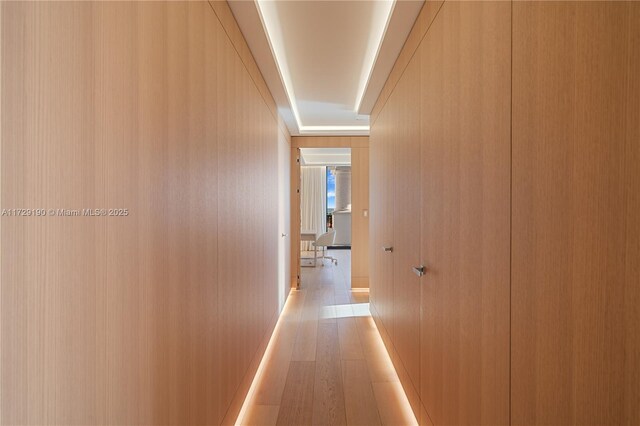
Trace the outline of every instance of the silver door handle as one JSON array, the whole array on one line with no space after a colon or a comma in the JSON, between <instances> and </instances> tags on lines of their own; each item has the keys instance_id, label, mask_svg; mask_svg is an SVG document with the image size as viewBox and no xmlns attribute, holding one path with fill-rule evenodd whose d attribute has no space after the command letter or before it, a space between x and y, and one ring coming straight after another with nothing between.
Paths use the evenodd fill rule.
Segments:
<instances>
[{"instance_id":1,"label":"silver door handle","mask_svg":"<svg viewBox=\"0 0 640 426\"><path fill-rule=\"evenodd\" d=\"M414 273L418 276L420 277L426 274L426 267L424 266L417 266L419 267L414 267L412 268Z\"/></svg>"},{"instance_id":2,"label":"silver door handle","mask_svg":"<svg viewBox=\"0 0 640 426\"><path fill-rule=\"evenodd\" d=\"M286 233L282 233L281 235L282 237L286 237L288 235Z\"/></svg>"},{"instance_id":3,"label":"silver door handle","mask_svg":"<svg viewBox=\"0 0 640 426\"><path fill-rule=\"evenodd\" d=\"M383 246L382 248L384 252L393 252L393 247L391 246Z\"/></svg>"}]
</instances>

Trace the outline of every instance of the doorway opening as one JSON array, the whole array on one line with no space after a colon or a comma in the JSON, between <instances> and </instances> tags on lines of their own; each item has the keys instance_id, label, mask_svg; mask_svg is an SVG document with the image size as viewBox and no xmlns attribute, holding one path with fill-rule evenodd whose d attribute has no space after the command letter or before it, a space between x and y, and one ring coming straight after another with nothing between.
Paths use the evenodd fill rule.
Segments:
<instances>
[{"instance_id":1,"label":"doorway opening","mask_svg":"<svg viewBox=\"0 0 640 426\"><path fill-rule=\"evenodd\" d=\"M350 265L351 234L351 148L300 148L300 267L311 268L337 265L339 261L348 265L342 265L348 269Z\"/></svg>"}]
</instances>

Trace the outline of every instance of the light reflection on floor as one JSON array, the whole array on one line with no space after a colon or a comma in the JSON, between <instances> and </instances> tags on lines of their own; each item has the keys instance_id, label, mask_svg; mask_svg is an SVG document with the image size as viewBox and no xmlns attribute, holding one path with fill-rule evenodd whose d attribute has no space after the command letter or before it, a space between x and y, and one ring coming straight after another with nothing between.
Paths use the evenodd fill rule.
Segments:
<instances>
[{"instance_id":1,"label":"light reflection on floor","mask_svg":"<svg viewBox=\"0 0 640 426\"><path fill-rule=\"evenodd\" d=\"M316 350L304 352L309 359L301 360L297 349L316 343L318 330L334 330L339 342L335 341L336 351L332 356L341 367L338 373L343 383L339 385L342 403L338 404L346 424L364 424L362 419L374 413L374 420L365 424L413 425L418 424L369 310L369 295L367 289L351 290L348 251L331 254L340 257L339 265L302 269L302 290L293 290L286 303L237 420L236 424L255 425L259 424L274 425L291 418L286 414L306 412L314 418L298 424L315 422L315 406L318 401L326 401L326 395L318 395L311 389L313 396L312 405L296 406L284 395L289 384L292 363L309 362L316 365ZM364 371L366 381L355 384L344 380L345 365L355 365ZM326 379L317 375L326 371L322 369L316 371L314 381Z\"/></svg>"}]
</instances>

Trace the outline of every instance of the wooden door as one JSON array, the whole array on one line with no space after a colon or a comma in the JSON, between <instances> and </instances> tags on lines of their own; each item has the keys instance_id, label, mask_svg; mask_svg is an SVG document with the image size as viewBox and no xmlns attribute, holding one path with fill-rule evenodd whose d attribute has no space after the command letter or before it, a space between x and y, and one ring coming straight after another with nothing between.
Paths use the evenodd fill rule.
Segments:
<instances>
[{"instance_id":1,"label":"wooden door","mask_svg":"<svg viewBox=\"0 0 640 426\"><path fill-rule=\"evenodd\" d=\"M371 131L369 143L370 166L369 169L370 201L369 208L369 261L370 266L369 275L371 312L375 319L380 320L379 313L383 302L382 298L380 258L382 241L381 223L382 181L381 177L382 147L382 134L380 126L371 126Z\"/></svg>"},{"instance_id":2,"label":"wooden door","mask_svg":"<svg viewBox=\"0 0 640 426\"><path fill-rule=\"evenodd\" d=\"M278 182L278 198L279 202L278 209L278 236L279 240L278 255L278 265L279 269L278 288L279 297L278 304L278 312L280 312L289 293L291 286L291 275L290 271L291 257L291 229L290 204L291 200L290 185L290 157L291 153L290 140L286 137L282 131L278 129L278 162L277 166Z\"/></svg>"},{"instance_id":3,"label":"wooden door","mask_svg":"<svg viewBox=\"0 0 640 426\"><path fill-rule=\"evenodd\" d=\"M392 243L390 236L387 231L390 220L386 200L389 196L388 168L387 154L388 136L386 130L384 114L380 114L377 125L371 127L371 134L369 138L369 153L370 157L369 176L370 190L369 219L369 261L370 265L369 280L370 299L372 307L371 312L378 324L383 326L382 333L383 338L387 337L391 331L389 290L391 285L389 273L392 260L391 252L384 252L383 247L391 247Z\"/></svg>"},{"instance_id":4,"label":"wooden door","mask_svg":"<svg viewBox=\"0 0 640 426\"><path fill-rule=\"evenodd\" d=\"M371 230L371 241L370 250L372 270L370 276L374 308L374 314L383 326L382 335L388 346L393 335L393 200L392 194L393 188L392 178L394 159L394 154L391 137L393 126L389 115L386 110L382 110L377 120L370 138L371 172L370 212Z\"/></svg>"},{"instance_id":5,"label":"wooden door","mask_svg":"<svg viewBox=\"0 0 640 426\"><path fill-rule=\"evenodd\" d=\"M445 2L420 47L422 67L422 254L427 270L422 283L421 348L421 394L423 403L433 424L505 424L509 422L509 323L510 175L510 4L506 2Z\"/></svg>"},{"instance_id":6,"label":"wooden door","mask_svg":"<svg viewBox=\"0 0 640 426\"><path fill-rule=\"evenodd\" d=\"M414 273L413 268L421 265L420 248L420 211L421 207L420 162L420 62L419 53L415 54L387 104L395 130L390 141L389 150L394 152L392 175L393 186L391 195L393 211L393 339L396 351L416 393L420 387L420 289L421 279Z\"/></svg>"},{"instance_id":7,"label":"wooden door","mask_svg":"<svg viewBox=\"0 0 640 426\"><path fill-rule=\"evenodd\" d=\"M512 422L516 424L640 424L640 309L640 97L640 4L636 2L515 2L513 8L513 239L512 266Z\"/></svg>"}]
</instances>

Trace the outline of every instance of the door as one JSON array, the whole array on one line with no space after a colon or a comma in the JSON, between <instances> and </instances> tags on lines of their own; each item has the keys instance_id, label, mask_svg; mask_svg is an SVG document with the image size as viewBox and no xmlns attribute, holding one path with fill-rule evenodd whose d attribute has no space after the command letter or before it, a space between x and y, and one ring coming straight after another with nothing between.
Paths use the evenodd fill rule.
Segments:
<instances>
[{"instance_id":1,"label":"door","mask_svg":"<svg viewBox=\"0 0 640 426\"><path fill-rule=\"evenodd\" d=\"M422 66L422 219L421 248L427 272L422 281L421 350L421 397L426 410L433 424L507 424L509 420L510 160L510 2L445 2L420 47Z\"/></svg>"},{"instance_id":2,"label":"door","mask_svg":"<svg viewBox=\"0 0 640 426\"><path fill-rule=\"evenodd\" d=\"M393 342L404 367L417 395L420 385L420 291L421 279L414 272L414 268L421 265L420 246L420 231L421 227L420 214L421 205L420 158L420 61L418 52L411 61L388 102L388 108L396 130L390 140L389 150L394 152L392 174L393 187L391 194L393 212Z\"/></svg>"},{"instance_id":3,"label":"door","mask_svg":"<svg viewBox=\"0 0 640 426\"><path fill-rule=\"evenodd\" d=\"M300 258L300 225L301 221L300 202L301 173L300 166L300 148L294 147L292 142L290 161L290 204L290 242L291 260L290 264L291 274L291 285L295 284L296 288L300 288L301 261Z\"/></svg>"},{"instance_id":4,"label":"door","mask_svg":"<svg viewBox=\"0 0 640 426\"><path fill-rule=\"evenodd\" d=\"M381 173L382 151L382 138L381 127L372 125L369 142L370 165L369 170L370 199L369 210L369 274L371 315L377 320L380 320L381 305L383 302L381 295L383 294L380 265L381 249L382 244L381 219L382 192L381 188L382 182Z\"/></svg>"},{"instance_id":5,"label":"door","mask_svg":"<svg viewBox=\"0 0 640 426\"><path fill-rule=\"evenodd\" d=\"M383 109L377 119L370 138L370 151L371 161L370 174L371 178L370 205L371 240L370 249L371 262L370 285L371 298L374 308L372 313L384 328L382 335L384 339L392 339L393 333L393 198L393 180L394 152L392 148L391 131L393 127L390 121L392 117L387 113L387 109Z\"/></svg>"},{"instance_id":6,"label":"door","mask_svg":"<svg viewBox=\"0 0 640 426\"><path fill-rule=\"evenodd\" d=\"M291 150L290 143L279 128L278 131L278 223L278 269L278 307L280 312L283 306L291 286L290 264L291 260L291 247L290 240L291 236L290 211L290 156Z\"/></svg>"}]
</instances>

